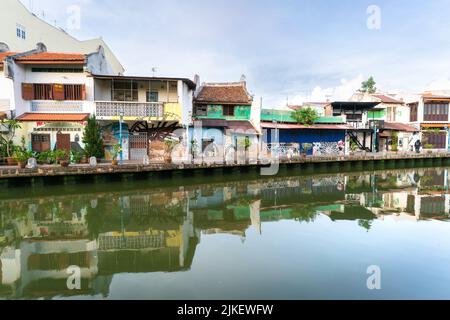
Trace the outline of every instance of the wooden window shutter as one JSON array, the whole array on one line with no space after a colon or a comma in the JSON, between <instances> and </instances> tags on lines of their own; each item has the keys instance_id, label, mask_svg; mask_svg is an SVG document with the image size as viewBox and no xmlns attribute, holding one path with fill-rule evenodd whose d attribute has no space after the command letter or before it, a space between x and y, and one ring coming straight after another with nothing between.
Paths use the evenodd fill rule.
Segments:
<instances>
[{"instance_id":1,"label":"wooden window shutter","mask_svg":"<svg viewBox=\"0 0 450 320\"><path fill-rule=\"evenodd\" d=\"M87 85L83 84L81 90L81 100L86 100L86 86Z\"/></svg>"},{"instance_id":2,"label":"wooden window shutter","mask_svg":"<svg viewBox=\"0 0 450 320\"><path fill-rule=\"evenodd\" d=\"M33 100L34 98L34 88L33 84L26 83L22 83L22 98L25 100Z\"/></svg>"},{"instance_id":3,"label":"wooden window shutter","mask_svg":"<svg viewBox=\"0 0 450 320\"><path fill-rule=\"evenodd\" d=\"M56 100L60 101L65 100L64 84L54 84L53 87L53 99Z\"/></svg>"}]
</instances>

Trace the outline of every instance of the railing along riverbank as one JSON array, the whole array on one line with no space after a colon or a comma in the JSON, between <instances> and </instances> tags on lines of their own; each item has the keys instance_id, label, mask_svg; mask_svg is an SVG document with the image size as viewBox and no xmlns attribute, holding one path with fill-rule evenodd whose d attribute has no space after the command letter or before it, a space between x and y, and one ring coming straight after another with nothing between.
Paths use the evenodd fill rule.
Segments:
<instances>
[{"instance_id":1,"label":"railing along riverbank","mask_svg":"<svg viewBox=\"0 0 450 320\"><path fill-rule=\"evenodd\" d=\"M239 163L224 163L202 162L173 164L163 163L153 163L146 165L138 163L128 162L118 166L113 166L108 163L102 163L95 166L77 164L64 167L53 165L45 165L32 169L20 169L16 167L0 166L0 180L23 178L53 177L101 175L118 175L122 174L141 175L155 173L170 175L174 172L192 172L210 175L220 170L240 170L244 172L254 170L258 171L262 168L268 167L272 164L265 161L254 161ZM369 170L377 170L401 168L432 166L450 166L450 153L446 152L438 153L401 153L355 154L347 156L329 156L311 157L282 158L278 159L279 167L274 173L281 172L289 168L294 170L299 174L306 172L347 172Z\"/></svg>"}]
</instances>

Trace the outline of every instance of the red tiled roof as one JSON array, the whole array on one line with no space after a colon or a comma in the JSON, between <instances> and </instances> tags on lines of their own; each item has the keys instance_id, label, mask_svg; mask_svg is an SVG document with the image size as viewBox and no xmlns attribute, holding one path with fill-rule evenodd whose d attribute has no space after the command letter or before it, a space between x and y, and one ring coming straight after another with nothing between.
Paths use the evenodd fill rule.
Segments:
<instances>
[{"instance_id":1,"label":"red tiled roof","mask_svg":"<svg viewBox=\"0 0 450 320\"><path fill-rule=\"evenodd\" d=\"M244 83L230 83L228 84L207 84L202 87L198 95L195 100L201 103L211 103L234 104L251 105L253 98L249 94Z\"/></svg>"},{"instance_id":2,"label":"red tiled roof","mask_svg":"<svg viewBox=\"0 0 450 320\"><path fill-rule=\"evenodd\" d=\"M270 122L262 122L260 126L264 129L302 129L323 130L352 130L353 128L349 126L345 125L333 124L317 124L309 126L302 125L298 124L289 124L277 123L277 124Z\"/></svg>"},{"instance_id":3,"label":"red tiled roof","mask_svg":"<svg viewBox=\"0 0 450 320\"><path fill-rule=\"evenodd\" d=\"M385 122L384 126L384 130L400 131L409 132L417 132L421 130L414 127L415 126L408 125L401 123L395 123Z\"/></svg>"},{"instance_id":4,"label":"red tiled roof","mask_svg":"<svg viewBox=\"0 0 450 320\"><path fill-rule=\"evenodd\" d=\"M68 53L61 53L44 52L40 53L34 54L15 59L17 63L22 64L58 64L62 63L67 64L84 64L86 60L86 56L84 54Z\"/></svg>"},{"instance_id":5,"label":"red tiled roof","mask_svg":"<svg viewBox=\"0 0 450 320\"><path fill-rule=\"evenodd\" d=\"M381 100L382 103L393 104L404 104L404 102L399 100L395 99L392 97L386 95L380 94L373 94L372 96L380 100Z\"/></svg>"},{"instance_id":6,"label":"red tiled roof","mask_svg":"<svg viewBox=\"0 0 450 320\"><path fill-rule=\"evenodd\" d=\"M25 113L16 119L23 122L41 122L39 121L46 122L81 122L85 121L89 118L89 114L54 114L34 113Z\"/></svg>"}]
</instances>

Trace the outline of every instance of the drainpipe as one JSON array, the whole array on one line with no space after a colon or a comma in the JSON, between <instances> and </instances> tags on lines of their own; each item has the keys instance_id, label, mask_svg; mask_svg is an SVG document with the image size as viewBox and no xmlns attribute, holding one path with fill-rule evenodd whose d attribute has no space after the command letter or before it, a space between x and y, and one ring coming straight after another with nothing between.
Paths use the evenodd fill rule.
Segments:
<instances>
[{"instance_id":1,"label":"drainpipe","mask_svg":"<svg viewBox=\"0 0 450 320\"><path fill-rule=\"evenodd\" d=\"M122 125L124 116L124 112L122 109L120 112L119 129L120 149L121 147L120 154L120 163L123 164L123 142L122 129Z\"/></svg>"}]
</instances>

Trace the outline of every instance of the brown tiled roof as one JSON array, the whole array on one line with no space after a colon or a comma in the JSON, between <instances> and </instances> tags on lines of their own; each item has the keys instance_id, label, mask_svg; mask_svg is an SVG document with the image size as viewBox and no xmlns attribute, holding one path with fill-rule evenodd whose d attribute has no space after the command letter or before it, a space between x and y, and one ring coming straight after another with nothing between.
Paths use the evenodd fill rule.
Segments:
<instances>
[{"instance_id":1,"label":"brown tiled roof","mask_svg":"<svg viewBox=\"0 0 450 320\"><path fill-rule=\"evenodd\" d=\"M397 123L385 122L384 126L384 130L400 131L407 132L417 132L421 130L414 127L415 126L408 125L401 123Z\"/></svg>"},{"instance_id":2,"label":"brown tiled roof","mask_svg":"<svg viewBox=\"0 0 450 320\"><path fill-rule=\"evenodd\" d=\"M395 99L392 97L386 95L380 94L373 94L372 96L380 100L381 100L382 103L393 104L404 104L404 102L399 100Z\"/></svg>"},{"instance_id":3,"label":"brown tiled roof","mask_svg":"<svg viewBox=\"0 0 450 320\"><path fill-rule=\"evenodd\" d=\"M89 118L89 114L66 114L68 113L60 114L55 114L33 113L26 113L17 118L19 121L26 122L41 122L39 121L46 122L80 122L85 121Z\"/></svg>"},{"instance_id":4,"label":"brown tiled roof","mask_svg":"<svg viewBox=\"0 0 450 320\"><path fill-rule=\"evenodd\" d=\"M60 53L44 52L39 53L20 57L15 59L17 63L22 64L84 64L86 61L86 57L84 54L70 53Z\"/></svg>"},{"instance_id":5,"label":"brown tiled roof","mask_svg":"<svg viewBox=\"0 0 450 320\"><path fill-rule=\"evenodd\" d=\"M251 105L253 99L248 92L244 83L229 83L227 84L207 84L201 87L200 91L196 98L196 102L205 103L237 104L247 105Z\"/></svg>"}]
</instances>

